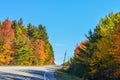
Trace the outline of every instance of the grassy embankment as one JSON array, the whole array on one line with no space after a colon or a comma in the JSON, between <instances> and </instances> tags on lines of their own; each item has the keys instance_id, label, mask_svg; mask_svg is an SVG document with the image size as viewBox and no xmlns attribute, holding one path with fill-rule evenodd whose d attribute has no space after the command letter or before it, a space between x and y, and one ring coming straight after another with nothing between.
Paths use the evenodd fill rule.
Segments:
<instances>
[{"instance_id":1,"label":"grassy embankment","mask_svg":"<svg viewBox=\"0 0 120 80\"><path fill-rule=\"evenodd\" d=\"M62 69L57 70L55 73L55 77L56 75L57 80L81 80L81 79L75 76L68 73L64 70Z\"/></svg>"}]
</instances>

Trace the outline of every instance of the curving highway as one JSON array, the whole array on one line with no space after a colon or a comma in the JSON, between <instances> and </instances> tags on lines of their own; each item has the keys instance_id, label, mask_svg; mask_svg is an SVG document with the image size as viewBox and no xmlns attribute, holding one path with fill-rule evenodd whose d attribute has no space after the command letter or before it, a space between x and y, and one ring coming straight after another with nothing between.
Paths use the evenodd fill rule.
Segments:
<instances>
[{"instance_id":1,"label":"curving highway","mask_svg":"<svg viewBox=\"0 0 120 80\"><path fill-rule=\"evenodd\" d=\"M53 65L50 66L1 66L0 69L0 80L56 80L56 78L54 76L55 69L56 70L61 68L61 66Z\"/></svg>"}]
</instances>

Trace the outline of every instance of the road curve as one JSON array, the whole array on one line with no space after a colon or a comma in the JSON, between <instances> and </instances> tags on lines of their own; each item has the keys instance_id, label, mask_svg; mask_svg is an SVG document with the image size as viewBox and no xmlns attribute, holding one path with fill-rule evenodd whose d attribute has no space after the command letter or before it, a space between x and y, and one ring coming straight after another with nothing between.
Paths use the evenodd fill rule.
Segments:
<instances>
[{"instance_id":1,"label":"road curve","mask_svg":"<svg viewBox=\"0 0 120 80\"><path fill-rule=\"evenodd\" d=\"M1 66L0 69L0 80L56 80L56 77L55 79L54 74L55 70L61 68L61 66L53 65L51 66Z\"/></svg>"}]
</instances>

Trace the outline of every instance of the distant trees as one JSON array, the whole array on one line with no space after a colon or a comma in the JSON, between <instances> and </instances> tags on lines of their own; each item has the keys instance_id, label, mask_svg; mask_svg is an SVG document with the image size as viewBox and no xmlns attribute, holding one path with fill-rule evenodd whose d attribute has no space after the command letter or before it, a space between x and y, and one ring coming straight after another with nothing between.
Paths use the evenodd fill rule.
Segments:
<instances>
[{"instance_id":1,"label":"distant trees","mask_svg":"<svg viewBox=\"0 0 120 80\"><path fill-rule=\"evenodd\" d=\"M83 42L78 46L77 46L75 50L75 54L73 58L71 60L70 66L68 70L71 74L74 74L84 79L97 80L118 80L116 79L120 78L120 42L119 44L120 36L120 13L114 14L111 13L103 19L101 19L100 23L97 25L93 32L90 30L87 36L87 40Z\"/></svg>"},{"instance_id":2,"label":"distant trees","mask_svg":"<svg viewBox=\"0 0 120 80\"><path fill-rule=\"evenodd\" d=\"M54 53L51 44L49 42L45 27L44 27L41 25L37 27L33 26L32 24L28 24L28 26L23 25L23 21L21 17L20 20L18 22L15 20L12 21L12 24L8 19L1 23L0 30L0 65L43 65L54 64Z\"/></svg>"}]
</instances>

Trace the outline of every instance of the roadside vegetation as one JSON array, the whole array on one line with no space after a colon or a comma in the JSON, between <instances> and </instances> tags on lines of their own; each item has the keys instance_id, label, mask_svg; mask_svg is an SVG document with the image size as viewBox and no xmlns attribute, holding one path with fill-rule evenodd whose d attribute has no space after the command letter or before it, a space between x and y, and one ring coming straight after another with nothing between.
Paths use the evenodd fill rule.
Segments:
<instances>
[{"instance_id":1,"label":"roadside vegetation","mask_svg":"<svg viewBox=\"0 0 120 80\"><path fill-rule=\"evenodd\" d=\"M37 66L42 65L50 65L54 64L54 56L53 49L49 41L48 36L46 31L45 26L44 26L40 24L38 26L32 25L30 22L26 27L24 24L22 18L21 19L17 21L15 20L11 21L7 19L3 22L0 22L0 65L21 65L25 66L25 65L29 66L33 65Z\"/></svg>"},{"instance_id":2,"label":"roadside vegetation","mask_svg":"<svg viewBox=\"0 0 120 80\"><path fill-rule=\"evenodd\" d=\"M77 76L83 80L116 80L120 80L120 13L114 14L112 13L110 14L104 18L101 19L99 23L94 30L90 30L86 36L87 39L80 43L76 48L74 52L74 57L69 60L71 61L68 61L69 65L68 65L69 67L66 72L68 73L64 74L66 73L62 73L62 69L61 71L58 71L58 73L64 76L64 75L69 74ZM72 77L71 76L71 79L74 80L76 79L72 79ZM64 78L63 80L65 80Z\"/></svg>"},{"instance_id":3,"label":"roadside vegetation","mask_svg":"<svg viewBox=\"0 0 120 80\"><path fill-rule=\"evenodd\" d=\"M66 72L65 70L60 69L55 72L55 77L56 75L57 80L83 80L78 77L74 75L72 75Z\"/></svg>"}]
</instances>

